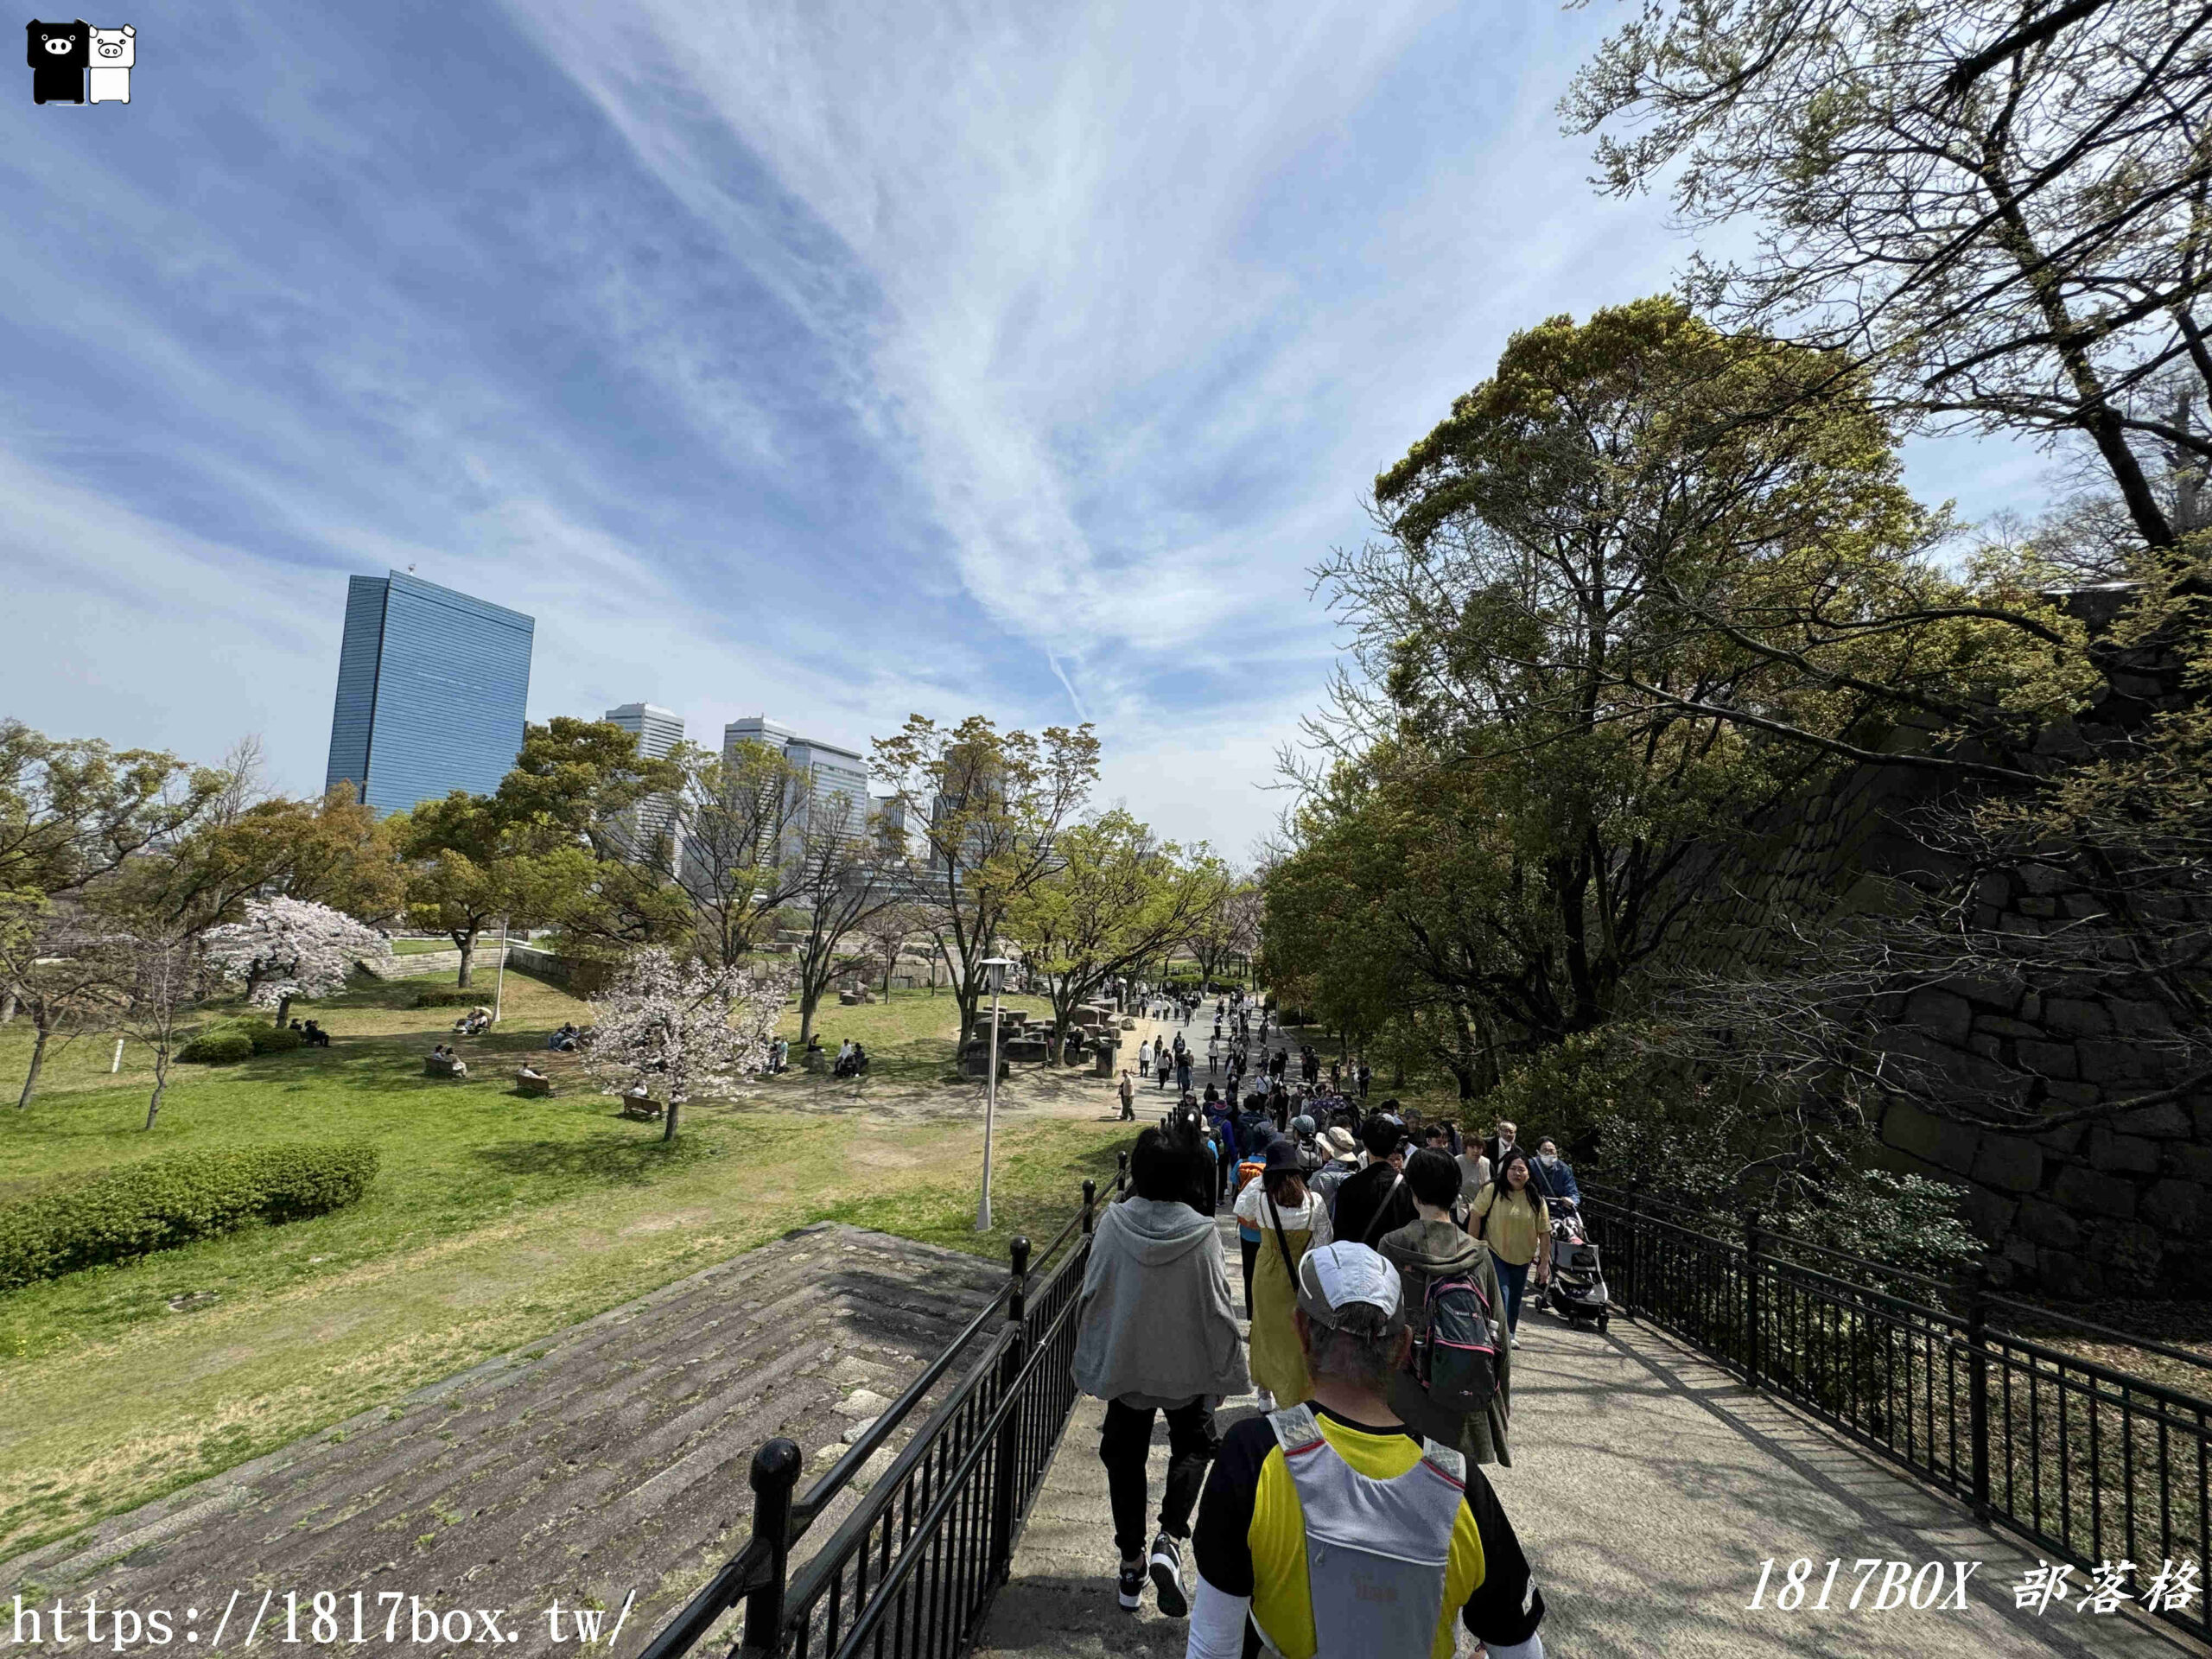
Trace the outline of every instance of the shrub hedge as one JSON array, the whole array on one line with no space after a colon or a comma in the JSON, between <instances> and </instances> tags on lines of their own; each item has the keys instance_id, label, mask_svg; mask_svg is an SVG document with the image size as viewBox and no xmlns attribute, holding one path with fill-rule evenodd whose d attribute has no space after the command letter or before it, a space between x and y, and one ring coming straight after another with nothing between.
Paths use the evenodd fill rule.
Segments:
<instances>
[{"instance_id":1,"label":"shrub hedge","mask_svg":"<svg viewBox=\"0 0 2212 1659\"><path fill-rule=\"evenodd\" d=\"M244 1031L231 1030L213 1033L196 1038L177 1052L176 1057L180 1061L200 1064L226 1064L241 1061L251 1057L255 1051L251 1038Z\"/></svg>"},{"instance_id":2,"label":"shrub hedge","mask_svg":"<svg viewBox=\"0 0 2212 1659\"><path fill-rule=\"evenodd\" d=\"M483 1001L481 988L435 987L417 991L413 1004L417 1008L448 1007L472 1007Z\"/></svg>"},{"instance_id":3,"label":"shrub hedge","mask_svg":"<svg viewBox=\"0 0 2212 1659\"><path fill-rule=\"evenodd\" d=\"M248 1033L253 1051L257 1054L293 1052L302 1046L305 1041L304 1034L288 1027L256 1027Z\"/></svg>"},{"instance_id":4,"label":"shrub hedge","mask_svg":"<svg viewBox=\"0 0 2212 1659\"><path fill-rule=\"evenodd\" d=\"M238 1229L253 1222L281 1223L335 1211L360 1198L378 1161L374 1147L365 1143L303 1143L236 1151L188 1154L144 1161L0 1206L0 1291L96 1265L117 1262Z\"/></svg>"}]
</instances>

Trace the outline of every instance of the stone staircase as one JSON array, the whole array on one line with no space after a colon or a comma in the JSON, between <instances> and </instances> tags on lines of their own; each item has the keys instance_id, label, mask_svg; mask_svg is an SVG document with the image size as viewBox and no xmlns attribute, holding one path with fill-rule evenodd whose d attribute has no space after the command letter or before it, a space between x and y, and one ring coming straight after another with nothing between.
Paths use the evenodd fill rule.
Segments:
<instances>
[{"instance_id":1,"label":"stone staircase","mask_svg":"<svg viewBox=\"0 0 2212 1659\"><path fill-rule=\"evenodd\" d=\"M334 1592L346 1612L358 1590L381 1637L378 1593L397 1590L435 1609L507 1608L506 1630L528 1651L550 1650L547 1605L621 1607L632 1597L618 1651L632 1655L748 1535L750 1454L772 1436L793 1437L811 1459L802 1488L934 1357L1003 1281L1004 1269L983 1259L841 1226L810 1228L194 1487L0 1566L0 1586L42 1601L96 1594L103 1606L171 1609L181 1643L193 1607L200 1643L237 1590L245 1619L264 1590L300 1594L302 1631L314 1592ZM839 1517L835 1509L813 1534L824 1538Z\"/></svg>"}]
</instances>

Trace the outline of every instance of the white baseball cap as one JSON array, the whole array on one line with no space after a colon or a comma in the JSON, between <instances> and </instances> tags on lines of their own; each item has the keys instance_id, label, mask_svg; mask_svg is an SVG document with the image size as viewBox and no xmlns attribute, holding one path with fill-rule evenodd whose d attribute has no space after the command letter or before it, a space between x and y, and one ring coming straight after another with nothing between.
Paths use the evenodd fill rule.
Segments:
<instances>
[{"instance_id":1,"label":"white baseball cap","mask_svg":"<svg viewBox=\"0 0 2212 1659\"><path fill-rule=\"evenodd\" d=\"M1339 1242L1309 1250L1300 1264L1298 1304L1312 1321L1332 1327L1381 1332L1397 1314L1401 1301L1400 1274L1378 1252L1363 1244Z\"/></svg>"}]
</instances>

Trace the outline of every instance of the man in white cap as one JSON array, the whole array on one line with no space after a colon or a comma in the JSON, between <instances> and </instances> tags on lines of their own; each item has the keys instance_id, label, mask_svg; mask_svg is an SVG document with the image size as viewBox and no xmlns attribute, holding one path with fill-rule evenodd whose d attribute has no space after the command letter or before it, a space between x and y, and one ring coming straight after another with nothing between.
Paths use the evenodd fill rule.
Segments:
<instances>
[{"instance_id":1,"label":"man in white cap","mask_svg":"<svg viewBox=\"0 0 2212 1659\"><path fill-rule=\"evenodd\" d=\"M1300 1264L1296 1327L1313 1385L1312 1403L1240 1421L1225 1437L1205 1490L1192 1542L1198 1578L1185 1659L1241 1659L1267 1649L1288 1659L1449 1659L1455 1648L1454 1618L1485 1645L1491 1659L1542 1659L1543 1604L1512 1528L1484 1476L1453 1450L1418 1439L1389 1405L1389 1380L1406 1362L1409 1340L1397 1271L1371 1248L1342 1242L1311 1249Z\"/></svg>"}]
</instances>

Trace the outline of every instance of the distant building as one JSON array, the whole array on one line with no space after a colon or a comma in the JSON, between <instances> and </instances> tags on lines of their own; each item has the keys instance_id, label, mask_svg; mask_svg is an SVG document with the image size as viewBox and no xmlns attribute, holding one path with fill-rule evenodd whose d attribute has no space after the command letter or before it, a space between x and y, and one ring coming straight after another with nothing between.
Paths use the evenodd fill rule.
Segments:
<instances>
[{"instance_id":1,"label":"distant building","mask_svg":"<svg viewBox=\"0 0 2212 1659\"><path fill-rule=\"evenodd\" d=\"M365 802L381 816L457 790L489 794L513 766L523 740L534 631L533 618L395 570L382 577L355 575L350 579L325 788L346 779L357 785Z\"/></svg>"},{"instance_id":2,"label":"distant building","mask_svg":"<svg viewBox=\"0 0 2212 1659\"><path fill-rule=\"evenodd\" d=\"M632 702L607 710L602 719L637 737L639 755L650 759L665 758L686 736L683 717L671 710L645 702ZM666 830L675 817L677 803L672 797L664 794L649 797L623 816L626 833L640 841L648 841Z\"/></svg>"},{"instance_id":3,"label":"distant building","mask_svg":"<svg viewBox=\"0 0 2212 1659\"><path fill-rule=\"evenodd\" d=\"M781 753L789 763L810 774L814 810L834 815L843 823L844 832L857 838L865 833L869 804L866 763L860 753L800 734L794 729L763 715L730 721L724 728L724 752L726 755L742 742L759 743Z\"/></svg>"}]
</instances>

